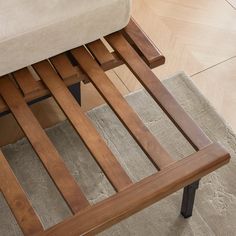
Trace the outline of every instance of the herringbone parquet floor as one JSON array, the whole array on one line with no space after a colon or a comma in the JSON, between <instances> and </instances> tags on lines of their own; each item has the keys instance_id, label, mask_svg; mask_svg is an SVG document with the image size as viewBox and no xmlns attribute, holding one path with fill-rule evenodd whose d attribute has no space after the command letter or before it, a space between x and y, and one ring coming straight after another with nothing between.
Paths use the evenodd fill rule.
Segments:
<instances>
[{"instance_id":1,"label":"herringbone parquet floor","mask_svg":"<svg viewBox=\"0 0 236 236\"><path fill-rule=\"evenodd\" d=\"M201 0L197 1L193 0L135 0L133 3L133 10L132 15L142 28L159 48L166 57L166 64L153 70L160 79L164 79L180 70L185 71L193 80L197 86L216 108L219 113L229 122L236 132L236 7L236 0ZM124 83L119 85L124 95L142 87L124 65L111 71L112 80L117 82L116 76ZM91 107L95 102L99 103L103 102L99 98L87 99L89 94L93 90L89 84L84 90L84 106L85 110Z\"/></svg>"}]
</instances>

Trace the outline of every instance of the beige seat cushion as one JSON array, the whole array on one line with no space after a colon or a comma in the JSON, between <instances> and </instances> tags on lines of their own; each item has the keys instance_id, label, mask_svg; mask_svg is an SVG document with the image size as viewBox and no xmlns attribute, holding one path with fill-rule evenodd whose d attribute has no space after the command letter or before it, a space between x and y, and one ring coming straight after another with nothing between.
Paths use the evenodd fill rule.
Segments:
<instances>
[{"instance_id":1,"label":"beige seat cushion","mask_svg":"<svg viewBox=\"0 0 236 236\"><path fill-rule=\"evenodd\" d=\"M119 30L126 26L129 20L130 12L130 0L0 0L0 76L16 70L65 51L97 39L103 36Z\"/></svg>"}]
</instances>

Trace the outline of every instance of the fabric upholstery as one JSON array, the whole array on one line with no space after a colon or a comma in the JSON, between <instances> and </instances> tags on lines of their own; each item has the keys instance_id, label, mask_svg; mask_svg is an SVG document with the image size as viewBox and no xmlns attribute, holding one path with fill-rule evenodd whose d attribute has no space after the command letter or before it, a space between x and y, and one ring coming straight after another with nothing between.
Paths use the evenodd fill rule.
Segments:
<instances>
[{"instance_id":1,"label":"fabric upholstery","mask_svg":"<svg viewBox=\"0 0 236 236\"><path fill-rule=\"evenodd\" d=\"M95 40L103 36L119 30L126 26L129 20L130 12L130 0L40 0L0 0L0 76L16 70L65 51L81 45Z\"/></svg>"}]
</instances>

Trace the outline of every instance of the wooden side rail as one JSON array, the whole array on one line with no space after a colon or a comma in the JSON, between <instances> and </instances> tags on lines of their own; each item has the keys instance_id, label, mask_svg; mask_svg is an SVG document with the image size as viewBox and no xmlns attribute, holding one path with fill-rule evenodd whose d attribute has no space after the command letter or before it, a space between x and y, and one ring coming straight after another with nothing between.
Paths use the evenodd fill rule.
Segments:
<instances>
[{"instance_id":1,"label":"wooden side rail","mask_svg":"<svg viewBox=\"0 0 236 236\"><path fill-rule=\"evenodd\" d=\"M140 28L133 18L132 18L129 23L127 27L126 26L122 32L125 37L130 44L137 52L151 69L161 65L165 63L165 58L161 53L159 49L154 45L148 37Z\"/></svg>"},{"instance_id":2,"label":"wooden side rail","mask_svg":"<svg viewBox=\"0 0 236 236\"><path fill-rule=\"evenodd\" d=\"M37 236L43 236L66 235L70 236L81 235L92 235L100 232L106 228L137 212L189 184L195 181L223 165L229 162L229 154L218 144L215 143L192 155L174 163L161 171L153 175L142 180L131 187L97 204L53 227L44 232L37 234Z\"/></svg>"}]
</instances>

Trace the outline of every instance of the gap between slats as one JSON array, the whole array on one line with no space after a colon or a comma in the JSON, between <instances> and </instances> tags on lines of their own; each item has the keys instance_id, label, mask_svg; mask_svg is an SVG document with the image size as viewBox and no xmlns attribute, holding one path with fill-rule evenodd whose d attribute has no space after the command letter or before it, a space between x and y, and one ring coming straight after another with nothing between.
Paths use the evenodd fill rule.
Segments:
<instances>
[{"instance_id":1,"label":"gap between slats","mask_svg":"<svg viewBox=\"0 0 236 236\"><path fill-rule=\"evenodd\" d=\"M0 190L3 194L3 195L18 223L20 227L25 235L30 235L38 233L44 230L42 225L38 217L27 198L26 194L20 185L3 154L0 149Z\"/></svg>"},{"instance_id":2,"label":"gap between slats","mask_svg":"<svg viewBox=\"0 0 236 236\"><path fill-rule=\"evenodd\" d=\"M129 42L137 52L143 59L150 68L154 68L161 65L165 63L165 58L148 37L141 29L138 25L132 17L129 23L122 31L123 34Z\"/></svg>"},{"instance_id":3,"label":"gap between slats","mask_svg":"<svg viewBox=\"0 0 236 236\"><path fill-rule=\"evenodd\" d=\"M80 136L86 146L90 152L104 172L110 182L117 191L120 191L128 187L132 183L130 179L105 143L96 130L91 122L86 116L79 105L69 91L59 76L55 72L47 61L43 61L33 65L35 70L38 74L42 80L51 92L56 101L63 111Z\"/></svg>"},{"instance_id":4,"label":"gap between slats","mask_svg":"<svg viewBox=\"0 0 236 236\"><path fill-rule=\"evenodd\" d=\"M1 95L9 107L9 108L30 142L35 151L41 160L58 189L61 193L73 213L75 213L89 206L89 203L68 170L58 152L54 146L25 102L22 96L19 91L11 81L6 77L0 80L0 91Z\"/></svg>"},{"instance_id":5,"label":"gap between slats","mask_svg":"<svg viewBox=\"0 0 236 236\"><path fill-rule=\"evenodd\" d=\"M95 205L91 208L79 213L65 221L47 230L43 233L38 234L37 236L53 236L59 234L63 235L70 231L70 235L93 235L98 233L145 208L162 199L211 172L229 162L230 157L226 150L216 143L214 143L200 151L178 161L157 173L147 177L129 188Z\"/></svg>"},{"instance_id":6,"label":"gap between slats","mask_svg":"<svg viewBox=\"0 0 236 236\"><path fill-rule=\"evenodd\" d=\"M155 138L141 120L138 116L129 105L120 93L112 83L104 72L101 68L84 47L80 47L71 51L73 55L78 62L80 66L88 76L93 84L106 101L116 114L120 120L125 126L137 142L142 149L157 168L160 169L165 167L174 161L172 159L167 152Z\"/></svg>"},{"instance_id":7,"label":"gap between slats","mask_svg":"<svg viewBox=\"0 0 236 236\"><path fill-rule=\"evenodd\" d=\"M105 37L108 42L124 61L129 68L148 92L180 131L195 149L195 150L199 150L212 143L209 139L184 110L156 76L144 62L136 52L130 45L120 32L118 32Z\"/></svg>"}]
</instances>

